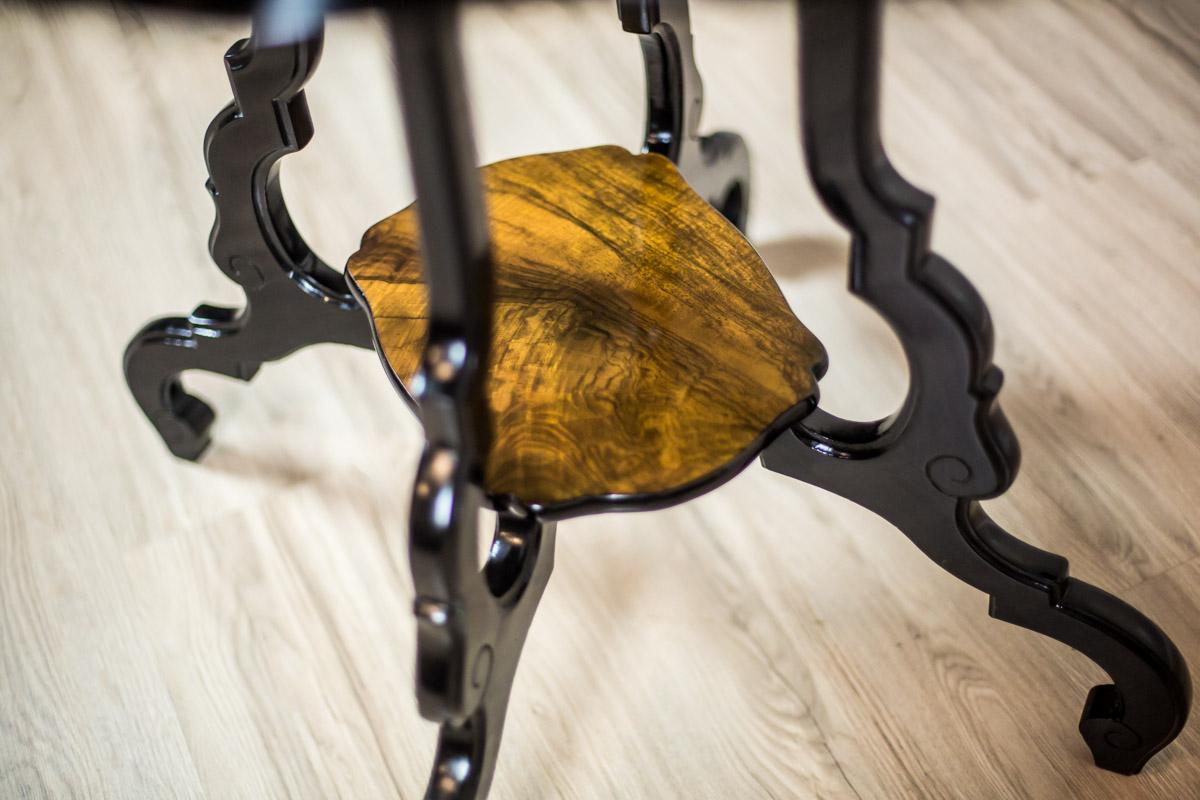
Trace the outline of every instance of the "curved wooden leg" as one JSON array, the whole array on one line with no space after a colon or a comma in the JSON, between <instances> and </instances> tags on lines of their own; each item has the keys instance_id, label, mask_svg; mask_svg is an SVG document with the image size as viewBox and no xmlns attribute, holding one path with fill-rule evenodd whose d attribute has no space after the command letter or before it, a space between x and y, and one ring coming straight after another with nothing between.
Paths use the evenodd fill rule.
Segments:
<instances>
[{"instance_id":1,"label":"curved wooden leg","mask_svg":"<svg viewBox=\"0 0 1200 800\"><path fill-rule=\"evenodd\" d=\"M826 206L853 234L851 289L883 314L900 338L909 364L912 385L901 409L886 420L870 423L849 422L818 411L774 443L762 456L766 467L829 490L865 506L895 524L937 564L991 597L990 615L1051 637L1086 654L1109 674L1113 683L1094 687L1086 700L1079 727L1099 767L1132 775L1180 733L1190 709L1191 687L1187 666L1175 645L1150 619L1112 595L1068 576L1066 560L1019 541L990 520L976 501L1003 493L1014 480L1019 460L1016 440L996 401L1003 377L991 363L992 327L985 304L962 274L928 249L933 199L906 183L889 164L880 140L878 111L880 0L805 0L800 3L803 123L809 172Z\"/></svg>"},{"instance_id":2,"label":"curved wooden leg","mask_svg":"<svg viewBox=\"0 0 1200 800\"><path fill-rule=\"evenodd\" d=\"M205 155L210 171L208 186L218 214L210 239L210 252L216 264L245 290L247 301L243 310L202 305L185 317L167 317L150 322L129 342L124 355L125 375L132 394L174 454L185 459L197 459L209 442L207 431L215 415L206 403L184 391L179 374L195 368L249 381L265 361L277 360L309 344L327 341L371 348L369 324L338 273L320 261L301 239L286 210L279 184L278 160L304 147L312 136L312 126L302 88L320 60L321 36L319 31L309 40L266 47L257 43L257 34L232 46L224 58L236 100L216 115L205 136Z\"/></svg>"},{"instance_id":3,"label":"curved wooden leg","mask_svg":"<svg viewBox=\"0 0 1200 800\"><path fill-rule=\"evenodd\" d=\"M437 751L425 798L429 800L473 800L486 797L496 766L509 698L524 641L554 565L555 523L501 513L484 573L467 574L447 583L444 574L413 572L419 595L414 608L418 618L418 697L422 715L441 724ZM418 555L414 563L423 565L442 560L443 555L430 556L429 563Z\"/></svg>"},{"instance_id":4,"label":"curved wooden leg","mask_svg":"<svg viewBox=\"0 0 1200 800\"><path fill-rule=\"evenodd\" d=\"M990 519L975 500L944 494L911 457L913 452L859 428L866 440L852 442L816 430L831 419L819 416L807 425L782 436L762 456L765 467L827 489L866 507L894 524L939 566L990 596L990 616L1047 635L1082 652L1107 672L1113 683L1094 687L1085 701L1079 728L1099 767L1125 774L1137 773L1149 758L1172 741L1184 726L1190 705L1191 688L1187 666L1174 644L1154 623L1130 605L1096 587L1068 576L1067 559L1032 547L1010 535ZM879 446L888 451L877 459L863 455L859 447Z\"/></svg>"},{"instance_id":5,"label":"curved wooden leg","mask_svg":"<svg viewBox=\"0 0 1200 800\"><path fill-rule=\"evenodd\" d=\"M417 636L416 688L420 714L441 725L436 759L425 797L429 800L481 800L487 794L495 767L511 687L525 638L553 566L555 525L514 510L501 511L484 569L477 565L477 519L485 500L480 485L492 424L483 397L483 378L487 373L492 290L487 223L475 159L463 67L458 40L458 3L451 2L397 4L386 15L402 101L403 120L420 211L419 221L430 322L413 394L427 439L417 473L409 515L409 562L416 594Z\"/></svg>"},{"instance_id":6,"label":"curved wooden leg","mask_svg":"<svg viewBox=\"0 0 1200 800\"><path fill-rule=\"evenodd\" d=\"M699 126L703 102L703 86L693 53L688 0L618 0L618 11L624 30L638 35L641 43L646 79L647 113L643 151L658 153L672 159L693 188L744 233L749 209L750 187L749 152L741 136L731 132L720 132L700 137Z\"/></svg>"}]
</instances>

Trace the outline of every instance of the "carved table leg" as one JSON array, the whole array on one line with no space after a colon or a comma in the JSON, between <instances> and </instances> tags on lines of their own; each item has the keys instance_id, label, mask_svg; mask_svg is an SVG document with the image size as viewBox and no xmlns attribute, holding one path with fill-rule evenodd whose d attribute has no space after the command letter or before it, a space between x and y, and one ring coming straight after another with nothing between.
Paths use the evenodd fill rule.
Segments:
<instances>
[{"instance_id":1,"label":"carved table leg","mask_svg":"<svg viewBox=\"0 0 1200 800\"><path fill-rule=\"evenodd\" d=\"M740 136L729 132L719 132L706 136L698 135L703 101L703 86L694 56L688 4L687 0L618 0L618 12L625 31L638 34L641 42L646 79L647 117L643 151L659 153L675 162L692 187L740 229L745 230L750 192L749 150Z\"/></svg>"},{"instance_id":2,"label":"carved table leg","mask_svg":"<svg viewBox=\"0 0 1200 800\"><path fill-rule=\"evenodd\" d=\"M245 290L247 300L243 310L201 305L186 317L169 317L150 322L128 344L124 358L125 376L135 398L175 456L196 460L209 443L208 430L215 415L203 401L185 392L178 376L185 370L200 369L244 380L251 379L263 362L276 360L308 345L327 341L371 348L369 322L345 286L342 275L321 262L302 240L288 215L279 185L279 159L306 146L314 132L302 88L316 67L321 49L321 32L304 42L272 46L259 45L256 34L235 44L224 57L235 100L215 117L205 136L205 154L211 177L207 185L215 201L216 219L210 238L210 252L218 267Z\"/></svg>"},{"instance_id":3,"label":"carved table leg","mask_svg":"<svg viewBox=\"0 0 1200 800\"><path fill-rule=\"evenodd\" d=\"M765 466L853 500L892 522L941 567L991 596L991 616L1045 634L1084 653L1106 671L1114 682L1091 689L1078 726L1099 767L1132 775L1180 733L1189 712L1191 689L1187 667L1177 648L1151 620L1112 595L1068 576L1066 560L1019 541L990 520L976 501L998 495L1012 485L1019 459L1015 438L995 400L1001 384L1001 371L991 364L992 328L986 307L972 286L956 269L928 249L933 199L905 182L890 165L881 145L879 123L880 0L805 0L800 3L803 125L808 166L817 189L829 211L853 232L850 289L876 308L898 334L910 366L911 386L899 412L875 424L848 422L819 411L771 445L762 457Z\"/></svg>"},{"instance_id":4,"label":"carved table leg","mask_svg":"<svg viewBox=\"0 0 1200 800\"><path fill-rule=\"evenodd\" d=\"M418 699L422 716L441 723L438 746L426 796L427 800L469 800L486 797L495 769L511 689L524 641L553 567L555 523L501 514L484 574L467 570L460 574L461 580L453 588L441 585L435 571L418 571L421 559L414 560L414 577L417 583L418 649Z\"/></svg>"},{"instance_id":5,"label":"carved table leg","mask_svg":"<svg viewBox=\"0 0 1200 800\"><path fill-rule=\"evenodd\" d=\"M402 99L403 118L417 197L429 325L413 395L427 437L417 473L409 519L409 558L417 599L417 697L421 715L440 724L439 743L426 800L477 800L486 796L495 768L510 690L525 637L553 566L555 525L518 512L500 511L491 550L482 572L476 563L477 519L484 502L480 476L492 429L482 389L488 363L493 288L487 220L475 157L457 29L457 2L429 1L390 6L387 18Z\"/></svg>"}]
</instances>

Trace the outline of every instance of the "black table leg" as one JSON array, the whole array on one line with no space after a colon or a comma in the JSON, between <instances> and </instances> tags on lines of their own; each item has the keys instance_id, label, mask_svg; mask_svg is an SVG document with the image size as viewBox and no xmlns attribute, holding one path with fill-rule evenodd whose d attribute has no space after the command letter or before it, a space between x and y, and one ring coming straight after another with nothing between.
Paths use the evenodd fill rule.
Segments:
<instances>
[{"instance_id":1,"label":"black table leg","mask_svg":"<svg viewBox=\"0 0 1200 800\"><path fill-rule=\"evenodd\" d=\"M246 305L240 309L200 305L187 317L167 317L150 322L129 342L124 357L125 377L135 398L174 455L195 460L209 444L208 430L215 415L209 406L183 389L179 375L194 368L249 381L264 362L276 360L312 343L331 342L371 348L369 322L347 289L341 274L324 264L303 241L287 213L279 183L279 159L306 146L314 131L302 88L320 60L321 32L306 41L269 46L258 44L258 33L234 45L224 57L235 99L212 121L205 138L205 155L211 176L207 185L216 205L216 220L210 236L210 253L219 268L246 291Z\"/></svg>"},{"instance_id":2,"label":"black table leg","mask_svg":"<svg viewBox=\"0 0 1200 800\"><path fill-rule=\"evenodd\" d=\"M991 596L991 616L1047 635L1084 653L1106 671L1114 683L1093 688L1086 701L1079 727L1099 767L1132 775L1179 734L1188 715L1192 690L1186 663L1170 639L1139 611L1104 591L1068 576L1066 560L1016 539L987 517L977 501L1003 493L1014 480L1019 460L1017 442L996 401L1002 374L991 362L993 332L985 304L964 276L928 248L933 199L904 181L890 165L882 147L879 128L880 0L804 0L800 3L803 130L809 171L825 206L853 233L850 288L886 318L902 343L910 368L911 387L899 412L874 424L844 421L819 411L776 441L762 456L765 466L853 500L892 522L942 568Z\"/></svg>"}]
</instances>

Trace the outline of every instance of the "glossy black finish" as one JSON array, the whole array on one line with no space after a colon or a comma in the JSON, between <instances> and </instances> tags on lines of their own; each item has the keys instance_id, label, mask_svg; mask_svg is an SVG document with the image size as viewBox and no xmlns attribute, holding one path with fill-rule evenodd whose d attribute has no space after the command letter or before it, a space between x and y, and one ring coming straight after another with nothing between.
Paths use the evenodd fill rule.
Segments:
<instances>
[{"instance_id":1,"label":"glossy black finish","mask_svg":"<svg viewBox=\"0 0 1200 800\"><path fill-rule=\"evenodd\" d=\"M369 321L347 289L341 274L324 264L305 244L289 217L280 191L278 159L305 146L314 132L302 88L316 67L321 51L321 31L306 41L277 46L259 46L257 26L255 35L234 45L224 57L235 100L212 121L205 137L205 157L211 174L207 186L216 206L216 220L210 236L210 254L219 268L246 291L246 306L240 309L200 305L188 317L167 317L150 322L128 344L124 358L125 377L135 398L175 456L196 460L207 446L214 413L208 405L183 389L179 373L195 368L249 381L265 361L276 360L312 343L331 342L371 348Z\"/></svg>"},{"instance_id":2,"label":"glossy black finish","mask_svg":"<svg viewBox=\"0 0 1200 800\"><path fill-rule=\"evenodd\" d=\"M425 796L426 800L468 800L486 797L495 769L512 685L526 635L554 565L555 523L501 512L483 573L474 566L474 538L456 543L446 539L441 554L414 551L425 543L412 543L413 574L440 558L440 568L421 570L414 607L418 620L417 676L419 708L423 717L440 723L438 746ZM458 558L459 562L449 569L444 566Z\"/></svg>"},{"instance_id":3,"label":"glossy black finish","mask_svg":"<svg viewBox=\"0 0 1200 800\"><path fill-rule=\"evenodd\" d=\"M745 230L750 198L749 150L740 136L729 132L719 132L703 137L698 134L703 102L703 86L695 60L687 0L618 0L618 13L625 31L639 35L646 74L647 118L643 151L659 153L671 159L695 190L741 230Z\"/></svg>"},{"instance_id":4,"label":"glossy black finish","mask_svg":"<svg viewBox=\"0 0 1200 800\"><path fill-rule=\"evenodd\" d=\"M1015 437L996 402L1002 374L991 362L992 330L986 305L960 272L928 249L933 199L905 182L892 168L881 146L879 117L880 0L804 0L800 3L802 107L805 148L811 177L826 206L853 234L849 287L884 316L903 343L912 383L901 409L889 419L872 423L847 422L819 410L772 444L763 455L763 465L853 500L892 522L941 567L991 596L991 616L1045 634L1084 653L1107 672L1114 682L1091 689L1078 726L1099 767L1132 775L1180 732L1190 710L1191 688L1187 667L1175 646L1151 620L1112 595L1068 576L1066 560L1019 541L990 520L977 501L1000 494L1013 483L1019 459Z\"/></svg>"},{"instance_id":5,"label":"glossy black finish","mask_svg":"<svg viewBox=\"0 0 1200 800\"><path fill-rule=\"evenodd\" d=\"M425 798L443 800L485 797L494 772L509 695L525 637L553 566L554 526L529 515L501 512L485 566L481 571L476 562L477 520L483 503L482 462L490 434L482 383L487 368L493 280L483 196L476 165L457 29L457 2L411 2L389 11L388 26L397 67L410 161L420 209L421 246L429 301L429 331L413 393L427 437L414 488L409 521L409 558L417 599L417 696L421 715L440 724L439 745Z\"/></svg>"}]
</instances>

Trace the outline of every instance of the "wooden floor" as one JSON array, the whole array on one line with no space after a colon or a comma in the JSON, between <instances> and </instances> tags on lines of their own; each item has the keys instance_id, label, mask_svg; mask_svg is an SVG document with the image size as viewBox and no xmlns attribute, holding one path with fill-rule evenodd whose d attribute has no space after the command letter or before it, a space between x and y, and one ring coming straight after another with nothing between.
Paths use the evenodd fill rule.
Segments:
<instances>
[{"instance_id":1,"label":"wooden floor","mask_svg":"<svg viewBox=\"0 0 1200 800\"><path fill-rule=\"evenodd\" d=\"M98 7L45 12L0 5L0 310L0 797L419 798L435 730L417 717L412 694L413 637L403 526L421 432L370 353L324 345L263 369L251 386L202 375L191 384L220 410L215 445L201 465L172 460L126 393L119 366L123 343L149 316L240 296L206 259L211 213L200 146L207 121L229 96L220 56L244 28ZM558 568L524 653L494 798L1200 798L1200 721L1135 779L1095 770L1075 727L1086 690L1102 676L1090 662L1058 644L987 618L986 599L939 570L888 525L848 503L755 466L711 496L664 512L587 518L560 526ZM1024 444L1024 471L1011 492L987 508L1015 534L1070 557L1074 574L1111 590L1157 619L1200 671L1200 19L1192 0L920 0L890 6L886 89L888 140L900 169L941 199L935 245L979 285L993 312L1007 385L1000 397ZM819 209L804 177L796 135L794 13L786 3L695 1L697 48L706 83L705 127L740 129L755 156L751 235L798 313L828 346L833 364L822 397L839 414L886 414L903 390L905 371L888 330L843 291L846 238ZM606 143L637 147L643 112L639 49L604 1L472 9L465 23L482 159ZM294 214L312 244L335 264L355 249L363 229L411 200L383 43L373 17L351 15L331 22L323 65L309 91L317 138L283 169Z\"/></svg>"}]
</instances>

